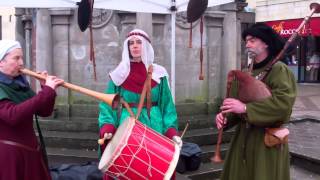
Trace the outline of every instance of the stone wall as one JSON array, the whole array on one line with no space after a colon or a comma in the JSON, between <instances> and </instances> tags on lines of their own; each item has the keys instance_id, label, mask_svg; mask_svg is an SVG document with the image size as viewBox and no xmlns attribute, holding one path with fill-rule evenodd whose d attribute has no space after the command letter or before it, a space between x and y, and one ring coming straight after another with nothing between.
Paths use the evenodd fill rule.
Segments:
<instances>
[{"instance_id":1,"label":"stone wall","mask_svg":"<svg viewBox=\"0 0 320 180\"><path fill-rule=\"evenodd\" d=\"M146 31L153 33L152 42L155 52L155 63L165 66L170 76L171 69L170 60L171 38L171 15L153 14L148 16L150 20L143 25L143 14L138 16L134 13L95 9L93 35L96 61L97 81L93 79L93 68L89 61L90 57L89 48L89 29L81 33L77 23L77 11L73 9L37 9L35 40L36 47L34 60L37 70L47 70L51 73L60 77L71 83L99 92L103 92L109 79L108 74L121 61L122 44L127 33L137 26L137 21L140 28L146 27ZM243 16L238 4L234 3L206 10L204 17L203 50L204 54L203 66L204 70L204 81L198 80L200 69L199 55L200 51L200 22L194 23L192 41L193 47L189 49L189 25L186 21L185 13L177 13L176 32L176 86L175 90L177 109L183 113L199 113L215 111L225 93L226 75L229 70L240 67L241 47L240 33ZM64 117L77 116L97 116L97 100L79 93L59 87L57 102L57 114Z\"/></svg>"}]
</instances>

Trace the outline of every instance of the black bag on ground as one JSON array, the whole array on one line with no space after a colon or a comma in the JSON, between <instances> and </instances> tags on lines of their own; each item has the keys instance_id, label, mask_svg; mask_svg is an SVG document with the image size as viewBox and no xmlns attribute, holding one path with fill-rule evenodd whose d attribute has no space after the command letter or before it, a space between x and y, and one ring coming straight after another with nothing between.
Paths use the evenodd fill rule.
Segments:
<instances>
[{"instance_id":1,"label":"black bag on ground","mask_svg":"<svg viewBox=\"0 0 320 180\"><path fill-rule=\"evenodd\" d=\"M50 170L52 180L102 180L102 172L98 169L97 164L96 162L87 162L89 163L81 164L63 164L56 166L51 167Z\"/></svg>"},{"instance_id":2,"label":"black bag on ground","mask_svg":"<svg viewBox=\"0 0 320 180\"><path fill-rule=\"evenodd\" d=\"M197 170L200 166L201 162L201 158L200 156L202 152L200 148L197 144L185 142L183 142L183 145L181 150L179 160L176 169L177 172L182 173L186 172L187 171L193 171Z\"/></svg>"}]
</instances>

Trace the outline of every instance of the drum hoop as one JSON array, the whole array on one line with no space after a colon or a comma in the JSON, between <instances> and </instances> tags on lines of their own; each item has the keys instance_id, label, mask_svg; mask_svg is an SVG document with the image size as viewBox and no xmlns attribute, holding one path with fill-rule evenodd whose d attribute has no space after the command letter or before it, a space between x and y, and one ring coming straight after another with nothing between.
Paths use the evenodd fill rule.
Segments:
<instances>
[{"instance_id":1,"label":"drum hoop","mask_svg":"<svg viewBox=\"0 0 320 180\"><path fill-rule=\"evenodd\" d=\"M153 135L157 135L165 138L162 139L167 142L169 144L176 144L173 142L174 141L170 139L164 135L160 133L149 127L147 128L149 128L149 132L153 134ZM137 121L136 124L139 124L141 126L146 126L146 125L139 121Z\"/></svg>"},{"instance_id":2,"label":"drum hoop","mask_svg":"<svg viewBox=\"0 0 320 180\"><path fill-rule=\"evenodd\" d=\"M128 118L126 121L129 121L127 122L128 124L126 130L127 133L123 134L119 140L118 139L119 144L116 147L112 153L110 160L106 166L101 168L99 163L99 169L105 171L103 172L107 172L109 168L113 165L115 161L121 154L123 149L125 148L129 138L132 132L133 128L135 124L135 119ZM116 137L117 132L119 132L121 131L117 131L115 135ZM110 142L110 146L111 144L113 142ZM116 139L114 138L111 141Z\"/></svg>"},{"instance_id":3,"label":"drum hoop","mask_svg":"<svg viewBox=\"0 0 320 180\"><path fill-rule=\"evenodd\" d=\"M180 154L180 147L175 143L174 142L175 148L175 152L171 162L167 171L165 174L165 175L164 179L166 180L170 180L174 172L178 162Z\"/></svg>"},{"instance_id":4,"label":"drum hoop","mask_svg":"<svg viewBox=\"0 0 320 180\"><path fill-rule=\"evenodd\" d=\"M131 118L130 118L126 120L130 122L128 122L128 127L127 132L125 136L122 136L122 137L119 142L120 142L115 151L113 154L111 163L109 163L108 170L109 168L118 157L122 154L122 150L127 147L125 146L128 144L128 140L132 132L133 128L135 124L135 119Z\"/></svg>"}]
</instances>

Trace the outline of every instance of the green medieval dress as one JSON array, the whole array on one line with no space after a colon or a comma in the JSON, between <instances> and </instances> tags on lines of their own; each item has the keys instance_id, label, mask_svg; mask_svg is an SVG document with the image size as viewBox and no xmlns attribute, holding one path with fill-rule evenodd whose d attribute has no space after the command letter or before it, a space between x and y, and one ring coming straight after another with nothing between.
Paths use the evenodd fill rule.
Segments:
<instances>
[{"instance_id":1,"label":"green medieval dress","mask_svg":"<svg viewBox=\"0 0 320 180\"><path fill-rule=\"evenodd\" d=\"M222 175L221 180L290 180L289 167L289 155L288 144L270 148L265 146L264 139L265 128L287 123L289 122L296 95L296 82L293 74L286 65L281 62L275 63L264 81L271 90L272 96L263 100L255 102L246 103L247 111L246 116L233 114L227 115L228 126L235 126L235 134L231 142L230 149L227 154ZM256 76L264 70L263 68L253 70L253 75ZM231 92L236 95L236 88L233 88Z\"/></svg>"},{"instance_id":2,"label":"green medieval dress","mask_svg":"<svg viewBox=\"0 0 320 180\"><path fill-rule=\"evenodd\" d=\"M173 128L177 130L177 116L175 107L169 87L168 82L166 77L162 77L161 82L151 89L151 96L152 102L157 102L157 106L152 106L150 112L150 119L148 116L146 108L142 108L141 113L138 120L147 126L161 134L165 134L169 128ZM103 102L100 103L99 126L101 128L106 124L112 124L117 129L130 115L127 109L123 108L121 114L120 118L117 117L117 110L112 110L110 106ZM140 94L125 89L120 86L116 86L112 80L108 82L108 86L105 93L110 94L118 93L126 102L131 103L138 103L140 99ZM132 110L135 115L137 112L137 108L132 106Z\"/></svg>"}]
</instances>

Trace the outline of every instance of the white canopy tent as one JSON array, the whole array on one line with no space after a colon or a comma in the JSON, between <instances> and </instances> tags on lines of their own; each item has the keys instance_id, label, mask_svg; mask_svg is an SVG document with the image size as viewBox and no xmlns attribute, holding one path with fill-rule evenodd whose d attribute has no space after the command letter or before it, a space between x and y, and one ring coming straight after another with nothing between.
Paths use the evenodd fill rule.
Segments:
<instances>
[{"instance_id":1,"label":"white canopy tent","mask_svg":"<svg viewBox=\"0 0 320 180\"><path fill-rule=\"evenodd\" d=\"M94 8L98 8L107 9L127 11L137 12L154 13L167 14L171 14L171 25L172 29L171 34L172 38L171 39L171 87L173 99L175 99L175 32L176 12L186 11L189 0L94 0ZM5 7L28 8L77 8L76 3L81 1L79 0L18 0L9 0L5 1L0 1L0 7ZM234 2L234 0L208 0L208 7Z\"/></svg>"}]
</instances>

